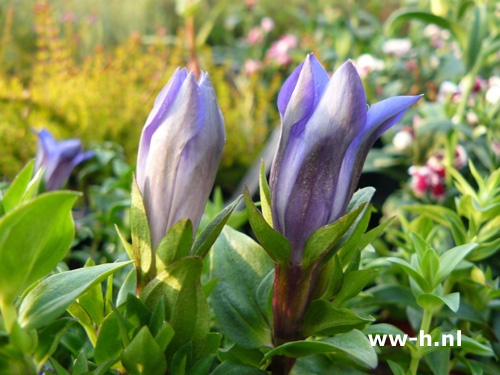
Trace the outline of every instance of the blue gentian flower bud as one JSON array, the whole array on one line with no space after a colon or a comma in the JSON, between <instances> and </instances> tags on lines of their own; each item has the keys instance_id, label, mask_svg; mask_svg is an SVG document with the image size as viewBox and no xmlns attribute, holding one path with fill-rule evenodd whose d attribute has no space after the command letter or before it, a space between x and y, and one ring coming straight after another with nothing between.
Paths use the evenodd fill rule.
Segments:
<instances>
[{"instance_id":1,"label":"blue gentian flower bud","mask_svg":"<svg viewBox=\"0 0 500 375\"><path fill-rule=\"evenodd\" d=\"M143 129L140 142L137 164L137 184L143 196L151 232L152 246L154 250L171 227L182 218L189 218L193 225L193 236L196 231L215 180L225 141L224 121L218 105L213 87L207 74L202 73L198 81L192 72L188 74L185 68L175 72L168 83L159 94Z\"/></svg>"},{"instance_id":2,"label":"blue gentian flower bud","mask_svg":"<svg viewBox=\"0 0 500 375\"><path fill-rule=\"evenodd\" d=\"M307 238L319 228L335 221L343 215L357 185L368 151L380 136L400 119L409 107L419 100L421 96L401 96L388 99L375 104L368 111L363 85L355 67L349 60L338 68L331 78L311 53L291 75L284 84L278 98L278 106L281 116L281 135L278 149L274 159L270 179L271 204L274 227L290 241L292 248L292 262L300 263L303 247Z\"/></svg>"},{"instance_id":3,"label":"blue gentian flower bud","mask_svg":"<svg viewBox=\"0 0 500 375\"><path fill-rule=\"evenodd\" d=\"M74 168L80 163L94 155L92 151L83 152L82 144L79 139L70 139L59 142L57 142L51 133L47 129L43 129L37 133L38 137L38 147L35 166L35 170L41 169L42 165L45 169L44 174L45 189L49 191L60 189L69 178Z\"/></svg>"}]
</instances>

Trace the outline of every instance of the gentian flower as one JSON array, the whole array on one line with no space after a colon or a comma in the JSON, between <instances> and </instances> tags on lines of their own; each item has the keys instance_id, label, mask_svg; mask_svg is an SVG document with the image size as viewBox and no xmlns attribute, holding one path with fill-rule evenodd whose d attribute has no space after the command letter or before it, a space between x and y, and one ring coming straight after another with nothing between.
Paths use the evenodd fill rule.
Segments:
<instances>
[{"instance_id":1,"label":"gentian flower","mask_svg":"<svg viewBox=\"0 0 500 375\"><path fill-rule=\"evenodd\" d=\"M304 62L294 71L284 84L278 98L278 106L281 116L281 134L278 149L274 159L270 179L271 206L274 228L288 239L292 248L292 263L300 263L303 247L307 238L319 228L335 221L343 216L359 180L368 151L377 139L400 119L410 106L419 100L421 96L400 96L387 99L375 104L368 110L363 86L360 77L350 60L345 63L330 78L325 70L313 55L308 55Z\"/></svg>"},{"instance_id":2,"label":"gentian flower","mask_svg":"<svg viewBox=\"0 0 500 375\"><path fill-rule=\"evenodd\" d=\"M82 144L79 139L70 139L59 142L57 142L51 133L47 129L43 129L37 133L38 137L38 147L35 166L35 170L45 167L44 177L45 187L47 191L60 189L69 178L74 168L80 163L94 155L92 151L83 152Z\"/></svg>"},{"instance_id":3,"label":"gentian flower","mask_svg":"<svg viewBox=\"0 0 500 375\"><path fill-rule=\"evenodd\" d=\"M181 219L187 218L191 220L195 234L215 179L225 141L224 121L218 105L213 87L207 74L202 72L198 82L192 72L188 74L186 69L176 71L157 97L152 110L143 129L140 141L137 164L137 183L143 197L150 227L153 250L155 249L171 227Z\"/></svg>"}]
</instances>

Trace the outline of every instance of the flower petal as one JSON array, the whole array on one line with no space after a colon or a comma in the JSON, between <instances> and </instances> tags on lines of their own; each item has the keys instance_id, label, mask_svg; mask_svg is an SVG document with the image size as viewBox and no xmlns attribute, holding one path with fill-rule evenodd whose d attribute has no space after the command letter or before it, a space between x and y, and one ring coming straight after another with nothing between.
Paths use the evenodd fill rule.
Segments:
<instances>
[{"instance_id":1,"label":"flower petal","mask_svg":"<svg viewBox=\"0 0 500 375\"><path fill-rule=\"evenodd\" d=\"M365 161L370 149L378 138L398 121L399 121L411 105L415 104L423 96L398 96L384 100L373 105L368 111L366 127L363 131L351 144L345 156L339 178L336 196L333 203L333 209L331 214L330 221L334 221L344 214L346 208L353 194L359 180Z\"/></svg>"}]
</instances>

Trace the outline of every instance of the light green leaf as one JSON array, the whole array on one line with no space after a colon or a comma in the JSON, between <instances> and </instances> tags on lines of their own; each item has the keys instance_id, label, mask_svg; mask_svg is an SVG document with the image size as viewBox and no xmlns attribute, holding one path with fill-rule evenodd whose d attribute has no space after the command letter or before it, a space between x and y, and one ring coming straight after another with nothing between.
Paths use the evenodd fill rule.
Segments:
<instances>
[{"instance_id":1,"label":"light green leaf","mask_svg":"<svg viewBox=\"0 0 500 375\"><path fill-rule=\"evenodd\" d=\"M138 283L142 288L145 282L153 276L155 271L154 266L153 250L152 249L150 228L146 211L142 195L138 186L135 175L133 179L131 206L132 245L134 253L134 259L136 263L136 268L140 270L140 274L138 278Z\"/></svg>"},{"instance_id":2,"label":"light green leaf","mask_svg":"<svg viewBox=\"0 0 500 375\"><path fill-rule=\"evenodd\" d=\"M203 261L201 257L187 256L173 263L146 285L139 297L150 310L154 310L163 296L165 303L165 318L171 325L175 333L167 351L171 356L185 344L190 341L194 342L205 338L209 331L210 317L208 304L200 283ZM192 348L196 353L196 347Z\"/></svg>"},{"instance_id":3,"label":"light green leaf","mask_svg":"<svg viewBox=\"0 0 500 375\"><path fill-rule=\"evenodd\" d=\"M394 375L405 375L405 372L403 368L395 362L388 360L387 362L393 374Z\"/></svg>"},{"instance_id":4,"label":"light green leaf","mask_svg":"<svg viewBox=\"0 0 500 375\"><path fill-rule=\"evenodd\" d=\"M289 242L283 235L272 228L257 209L250 196L247 188L245 188L245 192L244 194L249 221L255 235L262 246L273 260L278 263L286 263L290 259L291 253L291 247Z\"/></svg>"},{"instance_id":5,"label":"light green leaf","mask_svg":"<svg viewBox=\"0 0 500 375\"><path fill-rule=\"evenodd\" d=\"M3 210L6 214L17 206L22 202L30 182L31 178L33 174L34 164L34 160L27 163L11 184L9 188L3 197L1 203L3 206Z\"/></svg>"},{"instance_id":6,"label":"light green leaf","mask_svg":"<svg viewBox=\"0 0 500 375\"><path fill-rule=\"evenodd\" d=\"M245 347L272 346L271 329L266 307L269 290L267 287L259 288L264 279L270 274L273 268L273 263L262 248L248 236L228 227L222 233L214 245L210 261L211 266L210 278L220 277L219 281L211 295L212 304L218 321L224 331L230 339L239 345ZM262 289L260 294L258 289Z\"/></svg>"},{"instance_id":7,"label":"light green leaf","mask_svg":"<svg viewBox=\"0 0 500 375\"><path fill-rule=\"evenodd\" d=\"M430 285L428 283L411 264L399 258L394 257L390 257L386 259L386 260L390 262L398 264L420 287L421 289L425 291L429 291L432 289Z\"/></svg>"},{"instance_id":8,"label":"light green leaf","mask_svg":"<svg viewBox=\"0 0 500 375\"><path fill-rule=\"evenodd\" d=\"M156 274L158 274L167 268L172 263L176 260L188 255L191 248L193 237L193 229L191 221L187 218L184 218L173 225L159 244L155 251L156 259Z\"/></svg>"},{"instance_id":9,"label":"light green leaf","mask_svg":"<svg viewBox=\"0 0 500 375\"><path fill-rule=\"evenodd\" d=\"M104 280L112 273L132 263L131 261L111 264L106 264L59 273L49 277L36 286L26 297L21 305L19 315L19 320L22 326L28 328L40 328L46 325L64 313L67 307L80 296Z\"/></svg>"},{"instance_id":10,"label":"light green leaf","mask_svg":"<svg viewBox=\"0 0 500 375\"><path fill-rule=\"evenodd\" d=\"M264 160L262 160L261 163L260 176L259 180L260 194L262 213L264 218L271 228L273 227L273 223L271 207L270 192L265 170Z\"/></svg>"},{"instance_id":11,"label":"light green leaf","mask_svg":"<svg viewBox=\"0 0 500 375\"><path fill-rule=\"evenodd\" d=\"M454 312L458 311L460 303L460 293L456 292L457 293L452 293L445 296L439 296L435 294L428 293L420 294L417 298L417 302L423 309L428 310L433 310L445 304Z\"/></svg>"},{"instance_id":12,"label":"light green leaf","mask_svg":"<svg viewBox=\"0 0 500 375\"><path fill-rule=\"evenodd\" d=\"M238 206L243 196L239 196L237 199L222 210L203 230L198 236L195 241L192 250L192 254L204 258L212 246L223 229L226 223L234 210Z\"/></svg>"},{"instance_id":13,"label":"light green leaf","mask_svg":"<svg viewBox=\"0 0 500 375\"><path fill-rule=\"evenodd\" d=\"M30 285L53 270L62 259L68 250L74 237L75 231L71 209L80 193L65 191L60 191L43 194L14 209L0 219L0 297L6 301L11 301Z\"/></svg>"},{"instance_id":14,"label":"light green leaf","mask_svg":"<svg viewBox=\"0 0 500 375\"><path fill-rule=\"evenodd\" d=\"M477 247L477 244L468 244L466 245L458 246L451 249L442 254L439 259L439 270L436 276L436 283L438 284L445 280L450 274L458 265L473 249Z\"/></svg>"}]
</instances>

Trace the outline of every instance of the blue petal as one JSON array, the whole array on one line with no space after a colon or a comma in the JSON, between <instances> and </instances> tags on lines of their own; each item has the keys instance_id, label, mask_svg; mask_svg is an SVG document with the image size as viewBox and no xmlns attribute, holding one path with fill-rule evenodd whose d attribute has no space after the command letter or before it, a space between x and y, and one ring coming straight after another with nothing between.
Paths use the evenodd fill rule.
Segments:
<instances>
[{"instance_id":1,"label":"blue petal","mask_svg":"<svg viewBox=\"0 0 500 375\"><path fill-rule=\"evenodd\" d=\"M415 104L423 96L400 96L387 99L372 105L368 112L366 126L362 133L353 141L345 155L339 178L336 196L333 203L333 208L330 220L331 223L336 220L345 213L345 210L353 194L359 180L365 161L370 149L378 138L398 121L399 121L411 105Z\"/></svg>"}]
</instances>

